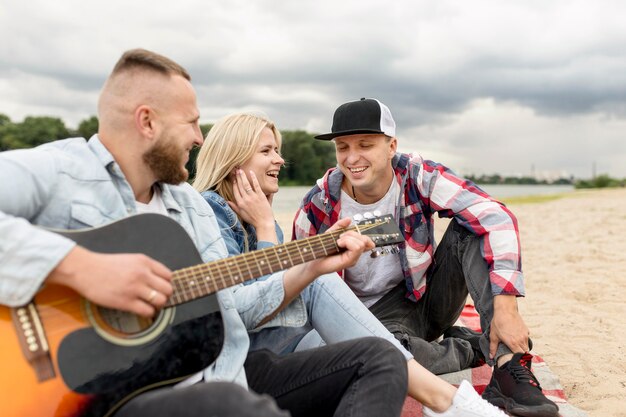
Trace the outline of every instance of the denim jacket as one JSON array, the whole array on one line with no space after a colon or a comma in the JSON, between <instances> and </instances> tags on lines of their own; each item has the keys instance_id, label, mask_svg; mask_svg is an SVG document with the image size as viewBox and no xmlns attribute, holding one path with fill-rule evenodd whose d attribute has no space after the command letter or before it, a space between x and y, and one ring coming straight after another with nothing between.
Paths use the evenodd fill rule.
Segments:
<instances>
[{"instance_id":1,"label":"denim jacket","mask_svg":"<svg viewBox=\"0 0 626 417\"><path fill-rule=\"evenodd\" d=\"M75 229L99 226L135 213L136 209L134 195L120 168L96 134L87 142L82 138L68 139L49 143L32 149L0 152L0 304L15 306L25 304L33 297L48 275L55 267L76 245L73 241L35 226L62 229ZM232 381L247 386L243 365L249 348L247 329L253 329L282 303L284 292L281 273L275 278L249 285L230 288L220 291L217 295L222 312L225 329L224 345L218 359L196 379ZM187 183L174 186L160 183L163 201L170 217L176 221L189 233L205 263L228 255L211 207Z\"/></svg>"},{"instance_id":2,"label":"denim jacket","mask_svg":"<svg viewBox=\"0 0 626 417\"><path fill-rule=\"evenodd\" d=\"M244 227L234 212L223 197L214 191L206 191L201 194L214 211L222 236L226 244L229 256L237 255L246 252L245 238L249 241L247 247L250 251L274 246L274 243L266 241L257 241L255 228L251 225L247 225L244 234ZM299 327L304 325L307 320L307 312L305 304L300 294L289 305L284 311L285 314L276 317L264 325L253 330L257 331L264 328L281 326L290 327ZM279 279L282 281L282 273L275 273L258 278L247 282L245 286L261 281ZM283 243L284 239L282 230L276 222L276 231L279 243Z\"/></svg>"}]
</instances>

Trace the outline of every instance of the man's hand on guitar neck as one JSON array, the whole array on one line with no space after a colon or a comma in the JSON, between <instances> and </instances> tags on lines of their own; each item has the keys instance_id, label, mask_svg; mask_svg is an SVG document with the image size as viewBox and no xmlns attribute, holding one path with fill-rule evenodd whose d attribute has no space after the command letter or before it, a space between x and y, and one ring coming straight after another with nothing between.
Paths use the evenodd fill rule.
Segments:
<instances>
[{"instance_id":1,"label":"man's hand on guitar neck","mask_svg":"<svg viewBox=\"0 0 626 417\"><path fill-rule=\"evenodd\" d=\"M57 266L49 275L46 282L68 286L89 300L101 306L130 312L145 317L152 317L158 309L164 306L168 298L173 292L171 281L172 273L166 266L142 254L103 254L90 251L77 245Z\"/></svg>"},{"instance_id":2,"label":"man's hand on guitar neck","mask_svg":"<svg viewBox=\"0 0 626 417\"><path fill-rule=\"evenodd\" d=\"M343 270L354 265L365 251L373 249L375 246L374 242L367 236L361 234L355 231L349 231L342 234L336 242L337 246L345 250L337 254L319 259L304 264L304 268L315 278L324 274ZM343 218L338 221L325 232L327 233L336 231L349 227L351 222L351 218Z\"/></svg>"}]
</instances>

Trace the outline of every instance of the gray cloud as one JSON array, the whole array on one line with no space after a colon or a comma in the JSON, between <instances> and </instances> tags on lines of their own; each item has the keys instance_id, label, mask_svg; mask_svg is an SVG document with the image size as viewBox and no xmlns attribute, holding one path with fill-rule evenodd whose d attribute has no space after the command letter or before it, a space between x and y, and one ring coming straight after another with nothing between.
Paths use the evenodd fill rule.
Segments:
<instances>
[{"instance_id":1,"label":"gray cloud","mask_svg":"<svg viewBox=\"0 0 626 417\"><path fill-rule=\"evenodd\" d=\"M462 171L527 173L532 167L587 177L592 163L614 176L626 176L626 141L622 140L626 117L626 28L622 21L626 5L616 0L590 2L492 1L478 0L471 2L398 0L387 4L371 1L232 1L228 2L189 0L173 3L139 0L128 3L119 0L86 2L70 0L59 3L35 1L0 3L0 36L7 41L0 44L0 111L17 120L29 114L61 116L70 126L94 113L98 91L117 58L125 49L141 46L170 56L189 69L196 85L203 122L211 122L233 110L263 110L283 128L328 131L334 109L341 103L364 96L379 98L392 108L403 147L418 150Z\"/></svg>"}]
</instances>

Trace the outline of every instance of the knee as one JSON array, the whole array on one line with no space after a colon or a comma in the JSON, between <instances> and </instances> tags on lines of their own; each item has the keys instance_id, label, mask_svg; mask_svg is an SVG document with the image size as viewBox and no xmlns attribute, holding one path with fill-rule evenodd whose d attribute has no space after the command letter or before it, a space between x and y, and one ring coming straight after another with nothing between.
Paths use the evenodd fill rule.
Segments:
<instances>
[{"instance_id":1,"label":"knee","mask_svg":"<svg viewBox=\"0 0 626 417\"><path fill-rule=\"evenodd\" d=\"M368 347L366 354L366 358L370 363L378 365L379 367L387 369L400 376L405 375L406 378L407 368L406 359L401 351L391 343L385 339L376 337L366 337L363 341Z\"/></svg>"},{"instance_id":2,"label":"knee","mask_svg":"<svg viewBox=\"0 0 626 417\"><path fill-rule=\"evenodd\" d=\"M194 398L196 401L202 404L201 409L204 412L190 415L204 416L209 415L247 417L287 417L289 414L283 411L278 408L274 400L269 395L259 395L249 391L233 383L225 382L211 382L203 384L197 384L199 390L203 391L203 396Z\"/></svg>"}]
</instances>

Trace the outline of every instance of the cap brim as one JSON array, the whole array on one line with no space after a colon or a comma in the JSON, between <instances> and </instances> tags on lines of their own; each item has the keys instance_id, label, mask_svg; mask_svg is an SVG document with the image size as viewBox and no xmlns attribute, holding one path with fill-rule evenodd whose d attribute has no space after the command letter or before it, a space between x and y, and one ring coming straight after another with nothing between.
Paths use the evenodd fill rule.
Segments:
<instances>
[{"instance_id":1,"label":"cap brim","mask_svg":"<svg viewBox=\"0 0 626 417\"><path fill-rule=\"evenodd\" d=\"M324 140L331 140L337 137L344 136L354 135L359 134L386 134L380 130L366 129L357 129L355 130L348 130L336 132L325 134L314 136L315 139Z\"/></svg>"}]
</instances>

